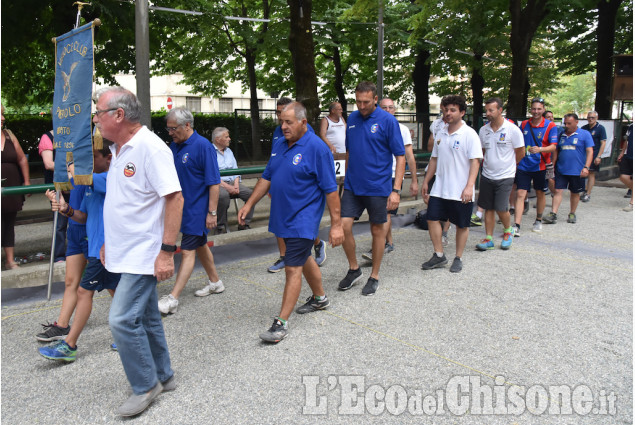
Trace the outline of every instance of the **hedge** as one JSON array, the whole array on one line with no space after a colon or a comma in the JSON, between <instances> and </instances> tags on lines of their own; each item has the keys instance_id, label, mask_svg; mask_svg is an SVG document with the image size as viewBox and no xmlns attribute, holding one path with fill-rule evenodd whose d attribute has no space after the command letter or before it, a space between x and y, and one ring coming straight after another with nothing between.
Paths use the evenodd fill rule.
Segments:
<instances>
[{"instance_id":1,"label":"hedge","mask_svg":"<svg viewBox=\"0 0 635 425\"><path fill-rule=\"evenodd\" d=\"M224 114L205 114L199 113L194 115L194 127L198 133L211 140L213 129L217 127L225 127L229 129L232 142L230 146L239 162L266 160L271 152L271 142L274 130L277 124L272 118L261 119L261 139L263 158L253 158L251 146L251 118L242 115ZM38 149L39 140L42 134L52 129L52 118L50 114L40 115L5 114L5 126L13 131L20 143L25 153L29 154L29 162L36 162L40 160ZM156 134L168 144L171 140L165 128L165 118L166 112L158 112L151 115L152 126Z\"/></svg>"}]
</instances>

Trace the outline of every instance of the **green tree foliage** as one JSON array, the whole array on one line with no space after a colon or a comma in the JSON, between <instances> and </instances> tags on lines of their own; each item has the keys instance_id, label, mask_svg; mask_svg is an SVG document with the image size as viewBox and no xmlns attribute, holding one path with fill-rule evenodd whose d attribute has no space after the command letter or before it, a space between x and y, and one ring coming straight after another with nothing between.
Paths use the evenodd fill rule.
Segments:
<instances>
[{"instance_id":1,"label":"green tree foliage","mask_svg":"<svg viewBox=\"0 0 635 425\"><path fill-rule=\"evenodd\" d=\"M593 71L588 73L576 76L566 75L558 79L558 86L547 100L547 107L554 112L555 117L561 117L568 113L575 113L584 118L586 113L594 108L595 96L595 80Z\"/></svg>"}]
</instances>

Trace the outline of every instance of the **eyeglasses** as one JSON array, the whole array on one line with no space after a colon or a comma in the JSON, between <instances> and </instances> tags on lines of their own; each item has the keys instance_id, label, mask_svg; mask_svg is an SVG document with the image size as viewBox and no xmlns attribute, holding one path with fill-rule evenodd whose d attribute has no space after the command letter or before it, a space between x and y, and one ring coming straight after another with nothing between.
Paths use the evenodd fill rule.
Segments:
<instances>
[{"instance_id":1,"label":"eyeglasses","mask_svg":"<svg viewBox=\"0 0 635 425\"><path fill-rule=\"evenodd\" d=\"M94 114L94 115L98 116L103 113L108 112L114 111L120 108L110 108L108 109L103 110L99 110L97 109Z\"/></svg>"},{"instance_id":2,"label":"eyeglasses","mask_svg":"<svg viewBox=\"0 0 635 425\"><path fill-rule=\"evenodd\" d=\"M594 119L594 120L598 118L595 116L587 116L587 120L589 120Z\"/></svg>"},{"instance_id":3,"label":"eyeglasses","mask_svg":"<svg viewBox=\"0 0 635 425\"><path fill-rule=\"evenodd\" d=\"M179 125L175 127L165 127L165 129L166 129L168 133L176 131L176 129L177 129L182 125Z\"/></svg>"},{"instance_id":4,"label":"eyeglasses","mask_svg":"<svg viewBox=\"0 0 635 425\"><path fill-rule=\"evenodd\" d=\"M543 104L543 106L545 102L543 98L533 98L531 101L532 104L537 102Z\"/></svg>"},{"instance_id":5,"label":"eyeglasses","mask_svg":"<svg viewBox=\"0 0 635 425\"><path fill-rule=\"evenodd\" d=\"M388 109L393 110L397 108L393 105L389 105L387 106L383 106L382 109Z\"/></svg>"}]
</instances>

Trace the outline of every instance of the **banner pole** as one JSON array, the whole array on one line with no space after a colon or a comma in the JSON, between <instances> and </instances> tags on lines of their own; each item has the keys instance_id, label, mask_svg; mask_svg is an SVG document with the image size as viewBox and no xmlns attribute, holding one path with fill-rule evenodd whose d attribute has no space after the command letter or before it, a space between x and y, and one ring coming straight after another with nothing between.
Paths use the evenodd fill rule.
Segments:
<instances>
[{"instance_id":1,"label":"banner pole","mask_svg":"<svg viewBox=\"0 0 635 425\"><path fill-rule=\"evenodd\" d=\"M56 234L57 226L59 211L55 211L54 215L52 235L51 252L49 264L48 291L47 289L47 301L50 301L51 297L52 288L53 272L55 252ZM56 189L56 199L59 205L60 191Z\"/></svg>"}]
</instances>

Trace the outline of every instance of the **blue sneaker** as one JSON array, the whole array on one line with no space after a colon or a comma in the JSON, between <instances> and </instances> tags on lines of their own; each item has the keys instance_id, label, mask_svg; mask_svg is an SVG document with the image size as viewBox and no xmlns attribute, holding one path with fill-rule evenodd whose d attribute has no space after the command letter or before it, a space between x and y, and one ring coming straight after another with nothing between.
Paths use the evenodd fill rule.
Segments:
<instances>
[{"instance_id":1,"label":"blue sneaker","mask_svg":"<svg viewBox=\"0 0 635 425\"><path fill-rule=\"evenodd\" d=\"M318 265L318 266L322 266L324 263L326 259L326 244L324 240L321 240L319 244L314 246L315 256L315 260Z\"/></svg>"},{"instance_id":2,"label":"blue sneaker","mask_svg":"<svg viewBox=\"0 0 635 425\"><path fill-rule=\"evenodd\" d=\"M111 350L116 351L118 351L117 345L114 343L113 342L110 346Z\"/></svg>"},{"instance_id":3,"label":"blue sneaker","mask_svg":"<svg viewBox=\"0 0 635 425\"><path fill-rule=\"evenodd\" d=\"M506 250L507 250L511 247L513 240L514 237L513 233L513 229L511 232L504 232L503 237L503 239L501 243L501 249Z\"/></svg>"},{"instance_id":4,"label":"blue sneaker","mask_svg":"<svg viewBox=\"0 0 635 425\"><path fill-rule=\"evenodd\" d=\"M73 349L63 340L61 340L52 345L39 348L39 353L44 357L51 360L63 361L68 362L72 362L76 360L77 347Z\"/></svg>"},{"instance_id":5,"label":"blue sneaker","mask_svg":"<svg viewBox=\"0 0 635 425\"><path fill-rule=\"evenodd\" d=\"M492 240L493 239L490 239L486 238L476 245L476 249L480 251L484 251L494 249L495 246Z\"/></svg>"},{"instance_id":6,"label":"blue sneaker","mask_svg":"<svg viewBox=\"0 0 635 425\"><path fill-rule=\"evenodd\" d=\"M283 269L284 269L285 265L284 261L284 257L279 257L279 258L273 265L268 268L268 272L272 273L276 273Z\"/></svg>"}]
</instances>

